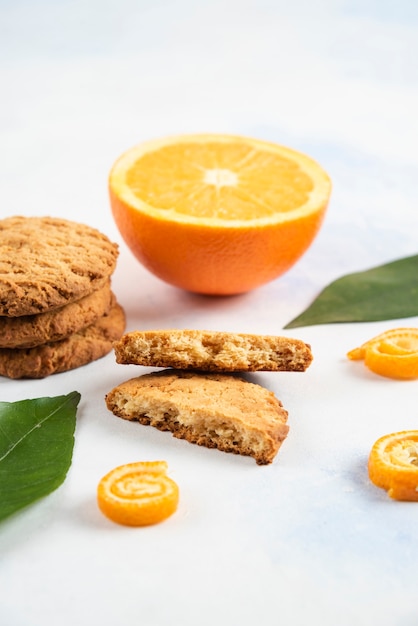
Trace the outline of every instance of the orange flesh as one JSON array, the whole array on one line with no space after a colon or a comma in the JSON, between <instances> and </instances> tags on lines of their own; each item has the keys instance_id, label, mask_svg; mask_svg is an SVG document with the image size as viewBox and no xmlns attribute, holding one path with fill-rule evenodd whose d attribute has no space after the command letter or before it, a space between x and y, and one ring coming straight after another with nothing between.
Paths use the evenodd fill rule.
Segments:
<instances>
[{"instance_id":1,"label":"orange flesh","mask_svg":"<svg viewBox=\"0 0 418 626\"><path fill-rule=\"evenodd\" d=\"M186 215L231 220L247 220L262 217L276 215L279 202L281 212L291 211L305 204L313 187L312 180L294 163L269 152L257 152L245 145L233 144L225 146L214 143L198 147L188 144L167 147L163 150L149 153L138 159L127 173L126 182L138 199L162 211L174 212Z\"/></svg>"}]
</instances>

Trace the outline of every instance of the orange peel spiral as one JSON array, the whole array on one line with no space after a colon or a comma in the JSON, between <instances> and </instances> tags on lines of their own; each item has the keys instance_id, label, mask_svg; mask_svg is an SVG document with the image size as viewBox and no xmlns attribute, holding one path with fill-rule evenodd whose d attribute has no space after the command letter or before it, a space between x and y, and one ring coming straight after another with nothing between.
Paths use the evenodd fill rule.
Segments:
<instances>
[{"instance_id":1,"label":"orange peel spiral","mask_svg":"<svg viewBox=\"0 0 418 626\"><path fill-rule=\"evenodd\" d=\"M108 473L100 480L97 490L97 500L99 508L106 517L119 524L130 526L144 526L158 523L166 519L176 511L179 499L179 489L176 483L166 475L168 467L166 461L146 461L122 465L115 468Z\"/></svg>"}]
</instances>

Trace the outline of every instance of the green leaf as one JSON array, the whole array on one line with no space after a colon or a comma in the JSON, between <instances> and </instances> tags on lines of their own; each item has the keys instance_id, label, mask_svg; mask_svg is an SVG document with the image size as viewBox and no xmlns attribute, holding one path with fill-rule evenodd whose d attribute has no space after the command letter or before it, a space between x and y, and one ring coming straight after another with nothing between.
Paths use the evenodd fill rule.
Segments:
<instances>
[{"instance_id":1,"label":"green leaf","mask_svg":"<svg viewBox=\"0 0 418 626\"><path fill-rule=\"evenodd\" d=\"M0 521L40 498L49 494L62 484L71 465L73 449L77 407L81 396L78 392L74 391L65 396L49 397L23 400L11 403L0 401Z\"/></svg>"},{"instance_id":2,"label":"green leaf","mask_svg":"<svg viewBox=\"0 0 418 626\"><path fill-rule=\"evenodd\" d=\"M401 259L364 271L347 275L333 282L322 291L316 299L304 312L287 324L284 328L291 328L330 323L362 322L388 320L416 316L418 312L418 255Z\"/></svg>"}]
</instances>

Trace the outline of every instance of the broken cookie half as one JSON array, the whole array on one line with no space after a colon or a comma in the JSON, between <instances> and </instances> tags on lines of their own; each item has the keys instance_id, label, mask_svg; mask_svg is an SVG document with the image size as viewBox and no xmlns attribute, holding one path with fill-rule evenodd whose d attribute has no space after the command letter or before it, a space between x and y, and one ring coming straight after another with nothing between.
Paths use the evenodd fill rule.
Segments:
<instances>
[{"instance_id":1,"label":"broken cookie half","mask_svg":"<svg viewBox=\"0 0 418 626\"><path fill-rule=\"evenodd\" d=\"M312 362L313 356L309 345L300 340L279 336L237 333L218 331L168 329L164 330L134 331L125 334L114 346L116 361L121 364L134 364L153 367L187 369L206 371L230 372L279 371L305 371Z\"/></svg>"},{"instance_id":2,"label":"broken cookie half","mask_svg":"<svg viewBox=\"0 0 418 626\"><path fill-rule=\"evenodd\" d=\"M272 462L288 432L287 412L272 392L260 386L235 375L173 369L168 369L134 378L122 383L107 394L106 403L109 410L119 417L146 425L151 425L162 431L169 431L176 437L200 445L254 458L258 465L265 465Z\"/></svg>"}]
</instances>

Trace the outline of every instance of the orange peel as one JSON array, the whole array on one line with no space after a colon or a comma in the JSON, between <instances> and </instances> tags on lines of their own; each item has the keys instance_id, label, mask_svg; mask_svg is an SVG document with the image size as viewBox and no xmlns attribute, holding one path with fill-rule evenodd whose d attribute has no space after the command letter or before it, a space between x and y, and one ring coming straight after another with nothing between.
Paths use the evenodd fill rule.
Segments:
<instances>
[{"instance_id":1,"label":"orange peel","mask_svg":"<svg viewBox=\"0 0 418 626\"><path fill-rule=\"evenodd\" d=\"M368 466L369 477L372 483L378 487L385 489L390 497L397 500L410 501L418 501L418 430L406 430L382 436L374 444L369 455Z\"/></svg>"},{"instance_id":2,"label":"orange peel","mask_svg":"<svg viewBox=\"0 0 418 626\"><path fill-rule=\"evenodd\" d=\"M166 519L176 511L179 499L179 489L176 483L166 475L168 467L166 461L144 461L118 466L105 475L99 482L97 490L97 500L99 508L106 517L117 523L128 526L144 526L158 523Z\"/></svg>"},{"instance_id":3,"label":"orange peel","mask_svg":"<svg viewBox=\"0 0 418 626\"><path fill-rule=\"evenodd\" d=\"M418 378L418 328L396 328L384 332L347 353L347 357L351 360L364 360L365 365L372 371L379 375L395 379L413 379Z\"/></svg>"}]
</instances>

